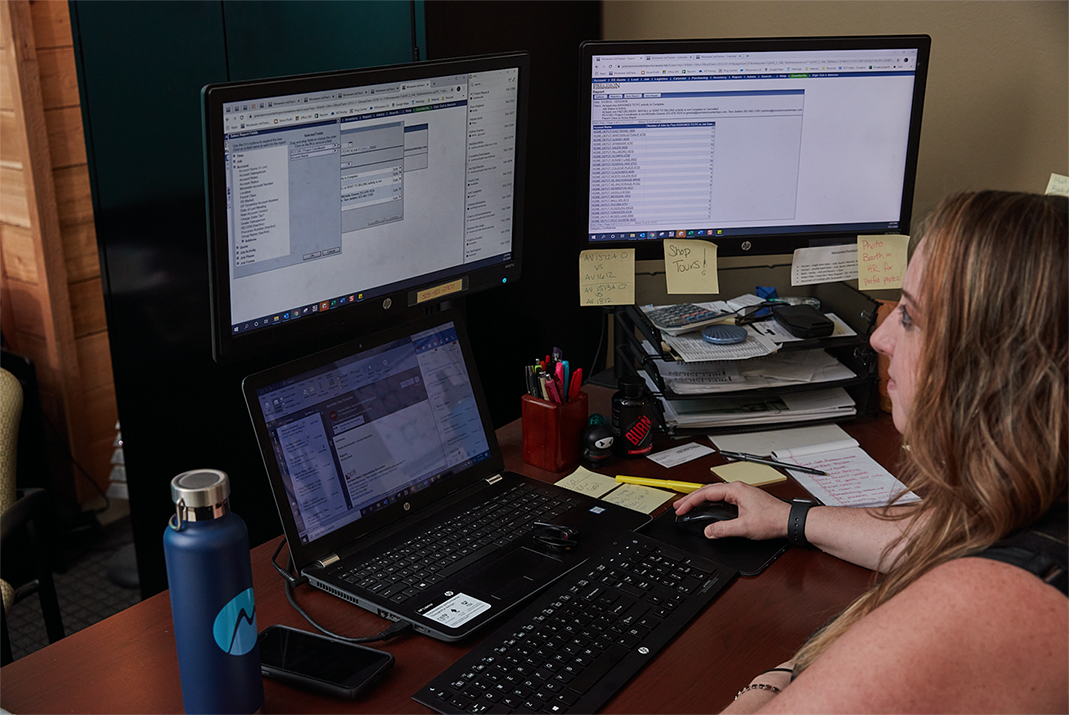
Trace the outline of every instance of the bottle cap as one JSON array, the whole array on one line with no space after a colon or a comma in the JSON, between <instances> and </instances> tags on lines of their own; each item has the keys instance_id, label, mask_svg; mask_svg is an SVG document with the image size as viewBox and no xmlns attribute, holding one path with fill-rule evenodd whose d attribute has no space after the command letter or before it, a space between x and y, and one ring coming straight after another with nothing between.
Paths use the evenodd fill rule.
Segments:
<instances>
[{"instance_id":1,"label":"bottle cap","mask_svg":"<svg viewBox=\"0 0 1069 715\"><path fill-rule=\"evenodd\" d=\"M228 476L222 471L210 469L201 469L184 472L171 479L171 497L176 506L176 523L172 524L172 528L180 529L182 522L210 520L224 515L229 512L228 498L230 493Z\"/></svg>"},{"instance_id":2,"label":"bottle cap","mask_svg":"<svg viewBox=\"0 0 1069 715\"><path fill-rule=\"evenodd\" d=\"M638 399L644 397L646 392L646 386L644 380L637 375L633 375L629 374L621 377L618 382L618 389L622 392L624 397L628 399Z\"/></svg>"}]
</instances>

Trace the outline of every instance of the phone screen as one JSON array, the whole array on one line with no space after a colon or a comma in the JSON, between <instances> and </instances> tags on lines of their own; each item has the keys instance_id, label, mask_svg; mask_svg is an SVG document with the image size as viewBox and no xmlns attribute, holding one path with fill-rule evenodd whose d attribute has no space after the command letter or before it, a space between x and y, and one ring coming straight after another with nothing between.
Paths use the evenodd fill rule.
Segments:
<instances>
[{"instance_id":1,"label":"phone screen","mask_svg":"<svg viewBox=\"0 0 1069 715\"><path fill-rule=\"evenodd\" d=\"M379 674L394 659L391 654L355 644L349 644L308 632L277 626L270 626L261 633L259 643L262 666L268 671L273 670L333 683L347 689L357 688L363 683Z\"/></svg>"}]
</instances>

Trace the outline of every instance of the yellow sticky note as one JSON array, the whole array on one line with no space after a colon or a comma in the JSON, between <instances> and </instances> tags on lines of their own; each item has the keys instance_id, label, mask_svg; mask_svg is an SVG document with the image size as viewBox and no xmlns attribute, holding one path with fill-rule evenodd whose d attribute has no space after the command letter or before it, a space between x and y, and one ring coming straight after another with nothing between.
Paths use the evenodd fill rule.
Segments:
<instances>
[{"instance_id":1,"label":"yellow sticky note","mask_svg":"<svg viewBox=\"0 0 1069 715\"><path fill-rule=\"evenodd\" d=\"M717 266L717 245L705 241L678 239L666 239L663 243L664 248L667 289L668 294L719 293Z\"/></svg>"},{"instance_id":2,"label":"yellow sticky note","mask_svg":"<svg viewBox=\"0 0 1069 715\"><path fill-rule=\"evenodd\" d=\"M787 480L786 476L772 467L767 465L740 461L709 468L710 470L726 482L741 481L754 486L762 486Z\"/></svg>"},{"instance_id":3,"label":"yellow sticky note","mask_svg":"<svg viewBox=\"0 0 1069 715\"><path fill-rule=\"evenodd\" d=\"M1052 173L1046 189L1045 194L1050 195L1064 195L1069 196L1069 176Z\"/></svg>"},{"instance_id":4,"label":"yellow sticky note","mask_svg":"<svg viewBox=\"0 0 1069 715\"><path fill-rule=\"evenodd\" d=\"M634 296L635 272L634 264L635 258L633 249L594 249L581 252L579 258L580 282L580 306L633 305L635 301Z\"/></svg>"},{"instance_id":5,"label":"yellow sticky note","mask_svg":"<svg viewBox=\"0 0 1069 715\"><path fill-rule=\"evenodd\" d=\"M904 275L906 268L909 237L901 235L858 236L858 280L860 290L875 289L898 289L902 287Z\"/></svg>"}]
</instances>

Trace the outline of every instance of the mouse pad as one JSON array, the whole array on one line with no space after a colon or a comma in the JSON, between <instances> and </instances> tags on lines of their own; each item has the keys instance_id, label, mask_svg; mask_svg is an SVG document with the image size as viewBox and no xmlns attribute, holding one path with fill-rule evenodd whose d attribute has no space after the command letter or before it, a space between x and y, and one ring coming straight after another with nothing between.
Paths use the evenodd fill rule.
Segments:
<instances>
[{"instance_id":1,"label":"mouse pad","mask_svg":"<svg viewBox=\"0 0 1069 715\"><path fill-rule=\"evenodd\" d=\"M789 544L785 539L758 541L741 538L732 538L711 540L701 535L688 533L677 528L674 523L675 513L672 509L667 509L664 513L643 527L639 531L653 538L696 555L713 560L729 568L737 570L741 576L754 576L759 574L786 550Z\"/></svg>"}]
</instances>

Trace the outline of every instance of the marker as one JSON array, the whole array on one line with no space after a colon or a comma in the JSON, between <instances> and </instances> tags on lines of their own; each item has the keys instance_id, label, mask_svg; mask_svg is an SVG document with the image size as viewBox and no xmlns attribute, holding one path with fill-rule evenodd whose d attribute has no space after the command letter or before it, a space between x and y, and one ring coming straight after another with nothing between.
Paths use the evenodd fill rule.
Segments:
<instances>
[{"instance_id":1,"label":"marker","mask_svg":"<svg viewBox=\"0 0 1069 715\"><path fill-rule=\"evenodd\" d=\"M814 468L787 463L746 453L736 452L732 452L720 449L720 453L724 456L732 459L771 466L815 475L828 476L826 472Z\"/></svg>"},{"instance_id":2,"label":"marker","mask_svg":"<svg viewBox=\"0 0 1069 715\"><path fill-rule=\"evenodd\" d=\"M661 487L673 490L681 493L688 494L707 485L706 484L649 478L636 477L621 475L617 475L615 478L617 482L656 487Z\"/></svg>"}]
</instances>

